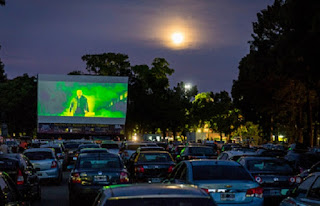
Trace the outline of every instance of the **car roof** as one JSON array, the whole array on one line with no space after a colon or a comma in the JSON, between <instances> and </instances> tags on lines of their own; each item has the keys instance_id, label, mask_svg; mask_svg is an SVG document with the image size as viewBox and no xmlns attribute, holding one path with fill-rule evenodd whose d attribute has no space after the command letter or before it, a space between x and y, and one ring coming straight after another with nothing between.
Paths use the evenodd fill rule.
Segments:
<instances>
[{"instance_id":1,"label":"car roof","mask_svg":"<svg viewBox=\"0 0 320 206\"><path fill-rule=\"evenodd\" d=\"M80 158L80 157L95 156L103 157L104 156L108 156L119 157L119 156L118 154L108 153L80 153L78 157Z\"/></svg>"},{"instance_id":2,"label":"car roof","mask_svg":"<svg viewBox=\"0 0 320 206\"><path fill-rule=\"evenodd\" d=\"M266 160L286 160L282 158L273 157L259 156L245 156L241 159L248 160L253 160L257 159Z\"/></svg>"},{"instance_id":3,"label":"car roof","mask_svg":"<svg viewBox=\"0 0 320 206\"><path fill-rule=\"evenodd\" d=\"M42 145L39 147L44 148L56 148L61 147L61 145L56 143L50 143Z\"/></svg>"},{"instance_id":4,"label":"car roof","mask_svg":"<svg viewBox=\"0 0 320 206\"><path fill-rule=\"evenodd\" d=\"M247 151L249 152L243 151L226 151L222 153L226 153L232 156L240 156L248 154L256 154L256 152L251 152Z\"/></svg>"},{"instance_id":5,"label":"car roof","mask_svg":"<svg viewBox=\"0 0 320 206\"><path fill-rule=\"evenodd\" d=\"M54 151L50 148L30 148L32 149L28 149L24 151L24 153L29 152L52 152Z\"/></svg>"},{"instance_id":6,"label":"car roof","mask_svg":"<svg viewBox=\"0 0 320 206\"><path fill-rule=\"evenodd\" d=\"M213 148L209 146L199 145L189 145L185 147L192 148L207 148L211 149Z\"/></svg>"},{"instance_id":7,"label":"car roof","mask_svg":"<svg viewBox=\"0 0 320 206\"><path fill-rule=\"evenodd\" d=\"M233 161L215 160L211 160L201 159L203 160L199 159L200 160L196 159L198 160L191 160L185 161L183 162L188 162L190 163L194 166L198 166L211 165L216 165L233 166L239 166L241 165L237 162Z\"/></svg>"},{"instance_id":8,"label":"car roof","mask_svg":"<svg viewBox=\"0 0 320 206\"><path fill-rule=\"evenodd\" d=\"M80 150L80 152L91 151L109 151L107 149L103 148L84 148Z\"/></svg>"},{"instance_id":9,"label":"car roof","mask_svg":"<svg viewBox=\"0 0 320 206\"><path fill-rule=\"evenodd\" d=\"M126 196L134 197L149 196L156 195L154 196L168 195L191 196L210 197L205 192L196 186L184 184L130 184L126 185L122 185L106 186L103 189L105 194L110 197L128 197Z\"/></svg>"},{"instance_id":10,"label":"car roof","mask_svg":"<svg viewBox=\"0 0 320 206\"><path fill-rule=\"evenodd\" d=\"M158 150L160 151L140 151L140 153L168 153L170 152L164 151Z\"/></svg>"}]
</instances>

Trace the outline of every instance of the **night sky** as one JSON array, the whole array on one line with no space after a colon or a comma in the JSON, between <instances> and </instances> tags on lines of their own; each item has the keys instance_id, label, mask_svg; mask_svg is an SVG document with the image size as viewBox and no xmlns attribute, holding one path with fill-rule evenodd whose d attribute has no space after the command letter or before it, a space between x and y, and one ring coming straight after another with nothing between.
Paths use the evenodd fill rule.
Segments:
<instances>
[{"instance_id":1,"label":"night sky","mask_svg":"<svg viewBox=\"0 0 320 206\"><path fill-rule=\"evenodd\" d=\"M85 64L80 57L86 54L96 54L106 52L111 52L128 54L132 65L137 64L150 64L155 57L164 57L176 72L170 77L171 87L182 80L198 86L199 92L210 91L218 92L222 90L231 91L232 81L237 78L239 60L249 52L249 46L247 42L251 40L252 22L257 20L256 14L261 10L272 4L274 0L112 0L62 0L58 1L36 0L7 0L6 6L0 8L0 44L2 48L0 52L0 57L5 65L5 69L9 79L25 73L35 75L39 73L50 74L66 74L71 71L76 70L85 71ZM182 44L178 46L173 45L171 37L172 32L180 32L185 36Z\"/></svg>"}]
</instances>

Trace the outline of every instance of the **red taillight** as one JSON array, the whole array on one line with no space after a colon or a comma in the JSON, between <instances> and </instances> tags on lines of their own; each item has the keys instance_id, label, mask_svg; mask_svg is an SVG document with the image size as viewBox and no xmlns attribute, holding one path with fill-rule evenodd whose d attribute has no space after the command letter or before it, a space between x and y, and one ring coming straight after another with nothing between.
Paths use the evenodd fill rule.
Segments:
<instances>
[{"instance_id":1,"label":"red taillight","mask_svg":"<svg viewBox=\"0 0 320 206\"><path fill-rule=\"evenodd\" d=\"M121 172L120 175L120 183L128 183L129 181L128 174L125 172Z\"/></svg>"},{"instance_id":2,"label":"red taillight","mask_svg":"<svg viewBox=\"0 0 320 206\"><path fill-rule=\"evenodd\" d=\"M81 178L79 173L74 173L71 175L72 183L81 183Z\"/></svg>"},{"instance_id":3,"label":"red taillight","mask_svg":"<svg viewBox=\"0 0 320 206\"><path fill-rule=\"evenodd\" d=\"M171 173L173 170L173 166L171 165L168 169L168 173Z\"/></svg>"},{"instance_id":4,"label":"red taillight","mask_svg":"<svg viewBox=\"0 0 320 206\"><path fill-rule=\"evenodd\" d=\"M255 176L255 181L259 183L262 183L262 178L258 176Z\"/></svg>"},{"instance_id":5,"label":"red taillight","mask_svg":"<svg viewBox=\"0 0 320 206\"><path fill-rule=\"evenodd\" d=\"M188 156L188 159L197 159L197 157L195 156Z\"/></svg>"},{"instance_id":6,"label":"red taillight","mask_svg":"<svg viewBox=\"0 0 320 206\"><path fill-rule=\"evenodd\" d=\"M24 178L22 174L22 172L19 168L17 178L17 185L23 185L24 183Z\"/></svg>"},{"instance_id":7,"label":"red taillight","mask_svg":"<svg viewBox=\"0 0 320 206\"><path fill-rule=\"evenodd\" d=\"M208 195L209 193L209 189L205 188L200 188L207 193Z\"/></svg>"},{"instance_id":8,"label":"red taillight","mask_svg":"<svg viewBox=\"0 0 320 206\"><path fill-rule=\"evenodd\" d=\"M57 162L56 161L52 161L51 169L52 168L56 168L57 166Z\"/></svg>"},{"instance_id":9,"label":"red taillight","mask_svg":"<svg viewBox=\"0 0 320 206\"><path fill-rule=\"evenodd\" d=\"M290 183L298 183L298 184L302 182L302 181L301 177L290 177L289 180Z\"/></svg>"},{"instance_id":10,"label":"red taillight","mask_svg":"<svg viewBox=\"0 0 320 206\"><path fill-rule=\"evenodd\" d=\"M259 187L255 188L252 188L247 190L246 195L246 197L255 197L253 196L261 198L263 197L263 188Z\"/></svg>"},{"instance_id":11,"label":"red taillight","mask_svg":"<svg viewBox=\"0 0 320 206\"><path fill-rule=\"evenodd\" d=\"M139 173L144 173L144 169L143 166L139 166L135 168L135 171Z\"/></svg>"}]
</instances>

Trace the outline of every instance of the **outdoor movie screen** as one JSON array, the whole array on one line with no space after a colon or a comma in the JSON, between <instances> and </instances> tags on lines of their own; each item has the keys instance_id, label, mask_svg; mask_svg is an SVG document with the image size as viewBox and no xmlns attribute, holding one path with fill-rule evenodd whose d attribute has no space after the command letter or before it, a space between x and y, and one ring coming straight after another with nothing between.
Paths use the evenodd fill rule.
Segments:
<instances>
[{"instance_id":1,"label":"outdoor movie screen","mask_svg":"<svg viewBox=\"0 0 320 206\"><path fill-rule=\"evenodd\" d=\"M85 124L125 124L127 106L128 86L128 77L111 77L101 76L79 75L38 75L38 123L62 123Z\"/></svg>"}]
</instances>

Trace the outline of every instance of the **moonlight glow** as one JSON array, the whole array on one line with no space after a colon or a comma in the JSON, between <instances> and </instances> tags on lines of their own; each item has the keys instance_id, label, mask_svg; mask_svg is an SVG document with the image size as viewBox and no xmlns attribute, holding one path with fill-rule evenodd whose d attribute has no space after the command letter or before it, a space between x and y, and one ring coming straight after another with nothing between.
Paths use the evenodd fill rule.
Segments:
<instances>
[{"instance_id":1,"label":"moonlight glow","mask_svg":"<svg viewBox=\"0 0 320 206\"><path fill-rule=\"evenodd\" d=\"M171 37L172 40L174 44L179 45L182 43L183 43L184 39L184 35L182 33L176 32L172 34Z\"/></svg>"}]
</instances>

